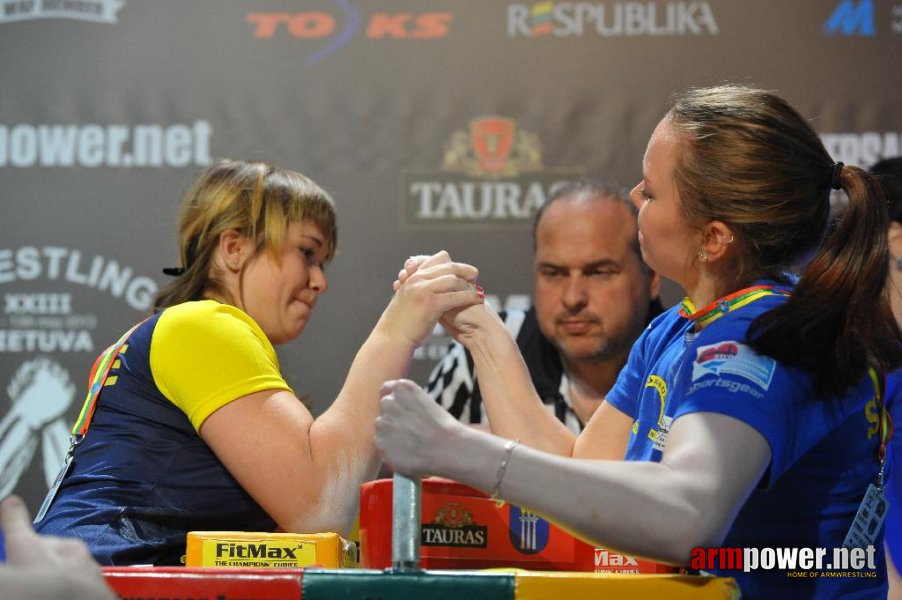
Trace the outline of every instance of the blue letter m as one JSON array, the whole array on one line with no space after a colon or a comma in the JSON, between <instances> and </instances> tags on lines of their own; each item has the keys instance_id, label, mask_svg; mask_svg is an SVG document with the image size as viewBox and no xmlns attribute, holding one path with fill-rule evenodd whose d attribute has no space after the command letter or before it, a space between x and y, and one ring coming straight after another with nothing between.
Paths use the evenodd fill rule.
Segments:
<instances>
[{"instance_id":1,"label":"blue letter m","mask_svg":"<svg viewBox=\"0 0 902 600\"><path fill-rule=\"evenodd\" d=\"M825 24L823 30L825 35L833 35L839 32L845 36L851 36L857 34L863 36L875 36L874 21L873 0L859 0L857 4L854 0L842 0Z\"/></svg>"}]
</instances>

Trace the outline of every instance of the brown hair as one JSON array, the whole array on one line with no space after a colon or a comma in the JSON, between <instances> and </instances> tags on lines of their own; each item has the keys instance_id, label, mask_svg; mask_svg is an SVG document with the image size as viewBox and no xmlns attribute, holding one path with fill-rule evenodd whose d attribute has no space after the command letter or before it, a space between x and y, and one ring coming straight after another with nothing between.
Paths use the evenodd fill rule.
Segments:
<instances>
[{"instance_id":1,"label":"brown hair","mask_svg":"<svg viewBox=\"0 0 902 600\"><path fill-rule=\"evenodd\" d=\"M808 262L788 302L758 317L748 331L753 349L790 365L800 366L814 373L816 392L827 397L840 394L860 379L868 366L884 372L902 363L902 340L890 310L886 279L888 266L887 219L881 191L873 177L860 168L845 165L834 178L835 165L816 133L790 104L769 91L730 85L688 91L677 98L667 117L684 144L674 174L685 217L696 227L718 219L733 228L738 255L736 275L725 293L763 277L781 279L788 268ZM848 195L848 207L834 224L830 224L830 187L834 183Z\"/></svg>"},{"instance_id":2,"label":"brown hair","mask_svg":"<svg viewBox=\"0 0 902 600\"><path fill-rule=\"evenodd\" d=\"M331 260L335 255L337 240L336 215L331 197L314 182L300 173L278 168L264 162L223 160L205 170L191 187L181 205L178 223L179 257L185 271L157 294L154 305L155 311L180 303L203 298L206 291L225 293L210 266L221 232L234 228L251 239L257 240L256 252L269 251L278 259L288 224L308 219L317 224L327 243L326 261Z\"/></svg>"}]
</instances>

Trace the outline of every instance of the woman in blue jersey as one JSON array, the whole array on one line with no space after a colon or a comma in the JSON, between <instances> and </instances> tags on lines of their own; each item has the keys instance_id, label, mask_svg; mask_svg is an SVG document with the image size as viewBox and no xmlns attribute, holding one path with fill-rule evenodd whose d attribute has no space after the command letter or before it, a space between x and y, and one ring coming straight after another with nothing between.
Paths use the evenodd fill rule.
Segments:
<instances>
[{"instance_id":1,"label":"woman in blue jersey","mask_svg":"<svg viewBox=\"0 0 902 600\"><path fill-rule=\"evenodd\" d=\"M737 86L692 90L680 96L652 134L643 161L643 178L631 192L639 212L639 237L643 257L652 269L682 286L688 297L653 321L634 346L618 381L578 438L544 415L512 342L489 310L480 307L449 312L442 322L472 353L495 437L460 425L408 381L386 382L376 444L397 472L450 476L537 511L603 546L671 564L689 565L695 549L713 547L826 549L820 576L844 541L869 487L878 480L882 439L881 375L900 364L900 334L890 312L886 286L888 258L886 213L878 186L868 172L833 161L808 123L780 97L765 91ZM746 598L879 597L887 592L880 530L862 544L869 554L864 569L849 576L791 577L779 570L724 571L718 564L705 565L710 571L736 577ZM849 207L831 224L830 189L844 190Z\"/></svg>"},{"instance_id":2,"label":"woman in blue jersey","mask_svg":"<svg viewBox=\"0 0 902 600\"><path fill-rule=\"evenodd\" d=\"M379 385L387 378L403 376L417 347L444 311L482 301L472 266L450 262L445 252L434 255L412 287L397 291L354 360L342 389L331 407L315 420L283 379L274 346L298 338L327 285L324 267L334 256L338 237L332 198L305 176L260 162L223 161L205 170L183 201L179 222L179 250L182 268L170 270L176 279L157 296L155 313L130 332L97 363L92 388L100 392L88 401L76 430L78 442L58 489L52 490L36 520L37 532L82 538L101 564L179 564L188 530L298 531L335 531L347 535L357 510L359 484L375 475L379 463L373 451L374 422L379 410Z\"/></svg>"}]
</instances>

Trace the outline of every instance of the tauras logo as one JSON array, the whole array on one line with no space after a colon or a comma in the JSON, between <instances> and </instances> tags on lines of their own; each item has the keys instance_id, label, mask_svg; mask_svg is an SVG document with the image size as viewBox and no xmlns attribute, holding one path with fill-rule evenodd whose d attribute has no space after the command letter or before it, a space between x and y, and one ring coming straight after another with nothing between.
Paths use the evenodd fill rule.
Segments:
<instances>
[{"instance_id":1,"label":"tauras logo","mask_svg":"<svg viewBox=\"0 0 902 600\"><path fill-rule=\"evenodd\" d=\"M3 0L0 4L0 23L30 20L45 18L59 18L104 23L118 23L117 14L125 4L125 0Z\"/></svg>"},{"instance_id":2,"label":"tauras logo","mask_svg":"<svg viewBox=\"0 0 902 600\"><path fill-rule=\"evenodd\" d=\"M475 228L485 227L496 228L513 225L528 226L537 210L555 189L580 175L582 168L550 169L543 166L540 140L536 134L520 129L515 120L500 116L485 116L471 120L467 129L454 132L446 144L440 169L409 171L404 178L406 200L403 220L406 225Z\"/></svg>"},{"instance_id":3,"label":"tauras logo","mask_svg":"<svg viewBox=\"0 0 902 600\"><path fill-rule=\"evenodd\" d=\"M487 527L469 526L454 529L436 525L422 525L421 545L428 546L469 547L485 548L487 544Z\"/></svg>"},{"instance_id":4,"label":"tauras logo","mask_svg":"<svg viewBox=\"0 0 902 600\"><path fill-rule=\"evenodd\" d=\"M292 548L281 546L272 546L265 543L216 543L216 558L263 558L287 560L297 560L296 551L302 547Z\"/></svg>"},{"instance_id":5,"label":"tauras logo","mask_svg":"<svg viewBox=\"0 0 902 600\"><path fill-rule=\"evenodd\" d=\"M422 524L421 529L421 545L426 546L471 547L485 548L487 544L487 527L473 524L473 514L460 503L456 502L449 502L440 507L432 524Z\"/></svg>"}]
</instances>

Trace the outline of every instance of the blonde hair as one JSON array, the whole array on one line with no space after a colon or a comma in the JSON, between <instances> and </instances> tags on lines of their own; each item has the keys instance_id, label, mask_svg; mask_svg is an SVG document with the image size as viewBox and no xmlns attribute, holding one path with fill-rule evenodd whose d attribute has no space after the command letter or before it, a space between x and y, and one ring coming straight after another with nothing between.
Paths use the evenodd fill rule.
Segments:
<instances>
[{"instance_id":1,"label":"blonde hair","mask_svg":"<svg viewBox=\"0 0 902 600\"><path fill-rule=\"evenodd\" d=\"M278 260L288 224L310 219L316 224L326 240L326 262L334 257L337 245L337 226L333 200L322 188L302 174L257 161L223 160L204 171L191 187L181 205L178 222L179 257L184 271L158 293L154 305L155 311L183 302L202 299L208 290L224 295L225 291L211 268L213 255L221 233L233 228L256 242L256 253L268 251Z\"/></svg>"}]
</instances>

